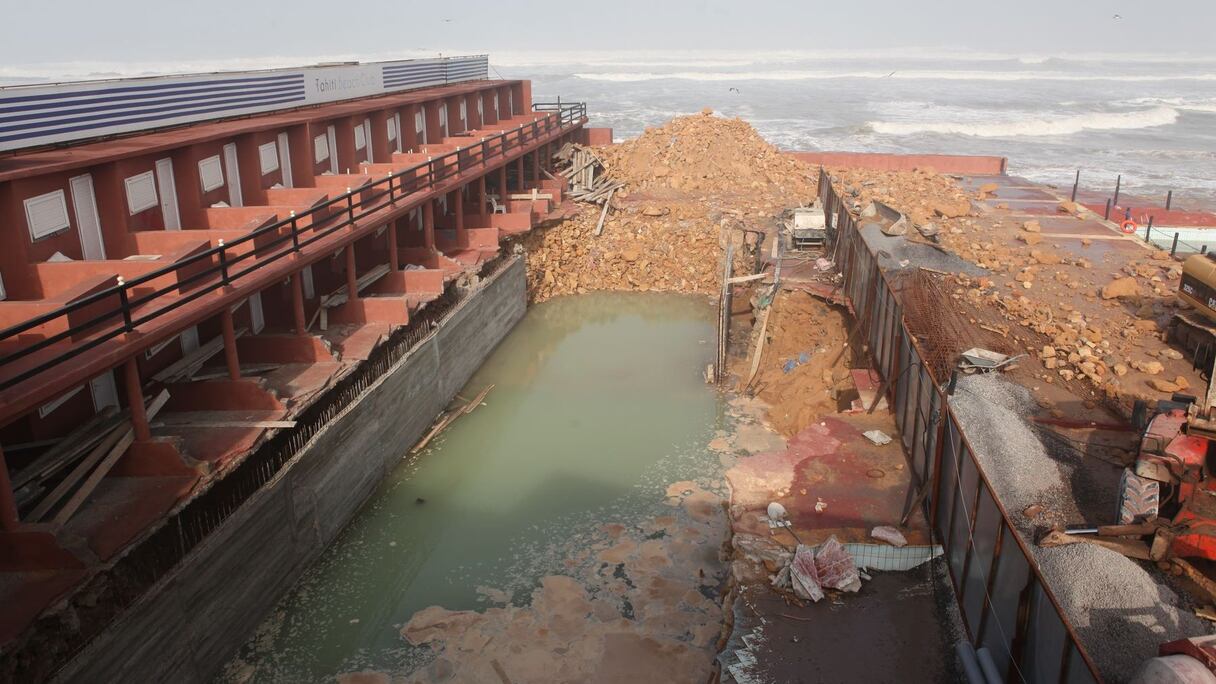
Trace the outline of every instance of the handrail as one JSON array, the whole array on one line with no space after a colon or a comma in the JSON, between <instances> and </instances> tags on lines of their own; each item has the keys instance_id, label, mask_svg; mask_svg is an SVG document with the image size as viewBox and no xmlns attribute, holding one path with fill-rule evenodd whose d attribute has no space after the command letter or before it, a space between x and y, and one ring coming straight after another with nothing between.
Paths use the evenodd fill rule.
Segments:
<instances>
[{"instance_id":1,"label":"handrail","mask_svg":"<svg viewBox=\"0 0 1216 684\"><path fill-rule=\"evenodd\" d=\"M532 121L443 154L361 186L283 219L259 228L231 242L221 244L129 280L119 279L119 283L0 331L0 345L38 327L66 317L117 296L118 306L35 342L0 356L0 369L41 350L115 321L120 324L16 375L0 380L1 391L49 369L65 358L86 351L221 288L230 286L232 282L326 237L410 195L431 190L441 182L486 163L493 153L500 157L547 133L581 123L586 117L586 103L564 103L557 109L550 110L558 115ZM167 276L178 276L173 284L132 299L131 290ZM171 296L175 292L182 295L141 317L133 310ZM192 274L181 272L196 264L215 260L219 262ZM190 290L190 286L218 274L219 278ZM233 267L251 259L256 262L233 273ZM250 245L245 253L232 254L232 248ZM305 228L300 228L301 219L318 219ZM274 236L260 245L251 245L257 239Z\"/></svg>"}]
</instances>

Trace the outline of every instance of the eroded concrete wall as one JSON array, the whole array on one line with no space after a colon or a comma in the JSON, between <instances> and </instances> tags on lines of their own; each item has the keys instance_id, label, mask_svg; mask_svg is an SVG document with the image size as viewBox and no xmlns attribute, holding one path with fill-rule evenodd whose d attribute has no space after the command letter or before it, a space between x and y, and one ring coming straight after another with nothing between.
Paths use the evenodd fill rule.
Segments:
<instances>
[{"instance_id":1,"label":"eroded concrete wall","mask_svg":"<svg viewBox=\"0 0 1216 684\"><path fill-rule=\"evenodd\" d=\"M187 559L57 674L56 681L120 682L139 681L203 682L211 679L309 565L317 559L383 479L526 312L525 264L519 257L451 313L438 330L334 420L271 481L193 551Z\"/></svg>"}]
</instances>

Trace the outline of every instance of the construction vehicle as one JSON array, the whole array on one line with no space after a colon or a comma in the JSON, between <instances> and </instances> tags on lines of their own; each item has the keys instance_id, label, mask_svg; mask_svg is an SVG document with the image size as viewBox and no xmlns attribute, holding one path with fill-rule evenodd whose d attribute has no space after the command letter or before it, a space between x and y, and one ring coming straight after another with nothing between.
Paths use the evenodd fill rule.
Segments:
<instances>
[{"instance_id":1,"label":"construction vehicle","mask_svg":"<svg viewBox=\"0 0 1216 684\"><path fill-rule=\"evenodd\" d=\"M1216 346L1216 262L1209 255L1194 255L1185 261L1178 298L1193 308L1173 316L1168 338L1188 352L1193 364L1208 374L1208 386L1203 398L1175 393L1169 401L1158 401L1154 414L1149 419L1145 404L1138 402L1133 412L1133 422L1143 430L1135 463L1125 470L1121 478L1118 505L1118 523L1122 526L1141 524L1151 525L1150 559L1158 561L1171 557L1200 557L1216 560L1216 431L1216 385L1212 381Z\"/></svg>"}]
</instances>

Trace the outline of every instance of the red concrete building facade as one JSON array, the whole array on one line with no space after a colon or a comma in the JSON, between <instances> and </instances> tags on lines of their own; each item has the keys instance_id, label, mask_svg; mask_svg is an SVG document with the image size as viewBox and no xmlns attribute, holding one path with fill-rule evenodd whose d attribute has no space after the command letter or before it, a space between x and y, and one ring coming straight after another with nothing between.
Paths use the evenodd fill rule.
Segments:
<instances>
[{"instance_id":1,"label":"red concrete building facade","mask_svg":"<svg viewBox=\"0 0 1216 684\"><path fill-rule=\"evenodd\" d=\"M144 538L157 522L223 476L384 340L452 285L500 253L500 241L527 231L559 206L565 184L546 173L553 153L565 142L585 139L585 108L577 104L533 107L529 81L477 79L264 113L0 155L0 227L6 238L0 257L0 590L8 610L0 622L0 643L11 641L45 609Z\"/></svg>"}]
</instances>

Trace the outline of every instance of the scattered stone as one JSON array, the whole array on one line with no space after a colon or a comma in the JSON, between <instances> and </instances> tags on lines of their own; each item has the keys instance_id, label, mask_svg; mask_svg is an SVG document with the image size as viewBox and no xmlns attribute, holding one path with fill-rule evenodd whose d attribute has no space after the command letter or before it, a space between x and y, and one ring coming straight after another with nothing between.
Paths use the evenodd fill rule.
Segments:
<instances>
[{"instance_id":1,"label":"scattered stone","mask_svg":"<svg viewBox=\"0 0 1216 684\"><path fill-rule=\"evenodd\" d=\"M1106 300L1120 298L1137 296L1140 292L1138 282L1133 278L1126 277L1115 279L1104 287L1101 292L1101 297Z\"/></svg>"}]
</instances>

